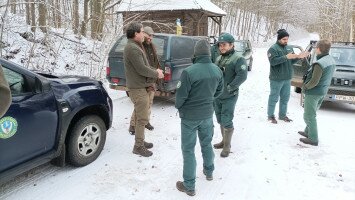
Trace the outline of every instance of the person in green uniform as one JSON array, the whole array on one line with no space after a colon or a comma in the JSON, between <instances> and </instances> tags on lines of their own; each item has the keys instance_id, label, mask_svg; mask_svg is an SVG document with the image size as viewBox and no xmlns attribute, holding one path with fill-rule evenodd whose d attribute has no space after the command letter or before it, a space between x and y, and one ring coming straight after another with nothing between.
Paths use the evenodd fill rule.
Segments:
<instances>
[{"instance_id":1,"label":"person in green uniform","mask_svg":"<svg viewBox=\"0 0 355 200\"><path fill-rule=\"evenodd\" d=\"M179 191L184 192L188 195L195 196L196 163L195 152L196 139L198 135L203 159L203 172L205 175L207 180L213 180L214 162L214 154L211 142L212 142L213 132L213 100L221 94L223 89L223 77L222 72L216 65L211 62L210 53L210 44L205 40L199 40L194 47L194 53L193 64L187 68L183 70L177 86L175 106L178 109L181 120L181 146L183 158L183 181L177 181L176 186Z\"/></svg>"},{"instance_id":2,"label":"person in green uniform","mask_svg":"<svg viewBox=\"0 0 355 200\"><path fill-rule=\"evenodd\" d=\"M317 42L315 52L317 56L317 61L312 64L311 69L307 73L305 81L303 87L303 91L305 95L304 100L304 115L303 117L306 124L306 128L302 131L297 132L301 135L306 138L300 138L300 141L306 144L317 146L318 144L318 134L316 114L317 111L320 107L327 92L332 79L335 68L335 62L332 56L329 55L329 51L332 43L328 40L321 40Z\"/></svg>"},{"instance_id":3,"label":"person in green uniform","mask_svg":"<svg viewBox=\"0 0 355 200\"><path fill-rule=\"evenodd\" d=\"M214 145L214 148L219 149L223 149L220 155L222 157L228 157L230 152L231 146L231 141L234 130L233 122L235 106L238 98L239 90L240 85L247 79L247 67L246 60L242 57L238 55L234 48L234 38L230 33L225 33L218 38L218 45L221 55L217 58L215 63L223 72L224 85L224 89L222 95L215 99L214 103L214 107L217 121L220 125L221 132L222 136L222 141Z\"/></svg>"},{"instance_id":4,"label":"person in green uniform","mask_svg":"<svg viewBox=\"0 0 355 200\"><path fill-rule=\"evenodd\" d=\"M286 116L287 112L287 105L290 97L291 81L293 74L293 67L292 65L300 59L308 56L308 52L303 52L298 55L294 53L293 48L290 46L288 44L289 35L285 29L281 29L277 31L277 42L269 48L268 52L268 56L270 64L270 72L269 76L270 82L270 93L268 101L268 106L267 111L268 119L271 123L278 124L274 114L275 110L276 103L280 100L279 105L279 120L282 120L286 122L291 122L292 120Z\"/></svg>"}]
</instances>

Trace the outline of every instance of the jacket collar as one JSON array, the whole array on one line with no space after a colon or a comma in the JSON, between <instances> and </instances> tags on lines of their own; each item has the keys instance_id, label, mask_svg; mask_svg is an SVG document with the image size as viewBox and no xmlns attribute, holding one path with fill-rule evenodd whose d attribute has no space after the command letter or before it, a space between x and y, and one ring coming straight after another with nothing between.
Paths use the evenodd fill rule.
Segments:
<instances>
[{"instance_id":1,"label":"jacket collar","mask_svg":"<svg viewBox=\"0 0 355 200\"><path fill-rule=\"evenodd\" d=\"M209 55L198 55L200 56L196 56L192 58L192 60L194 64L197 63L212 63L211 58Z\"/></svg>"},{"instance_id":2,"label":"jacket collar","mask_svg":"<svg viewBox=\"0 0 355 200\"><path fill-rule=\"evenodd\" d=\"M316 56L317 60L319 60L324 57L330 54L320 54Z\"/></svg>"}]
</instances>

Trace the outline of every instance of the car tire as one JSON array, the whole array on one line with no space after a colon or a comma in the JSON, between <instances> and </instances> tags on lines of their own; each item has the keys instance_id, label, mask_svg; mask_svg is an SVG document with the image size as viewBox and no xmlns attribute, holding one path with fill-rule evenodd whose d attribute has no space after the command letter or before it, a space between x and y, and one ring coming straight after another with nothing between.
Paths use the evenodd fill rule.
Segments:
<instances>
[{"instance_id":1,"label":"car tire","mask_svg":"<svg viewBox=\"0 0 355 200\"><path fill-rule=\"evenodd\" d=\"M303 90L299 87L295 87L295 89L294 89L296 93L301 93L302 91Z\"/></svg>"},{"instance_id":2,"label":"car tire","mask_svg":"<svg viewBox=\"0 0 355 200\"><path fill-rule=\"evenodd\" d=\"M67 145L67 155L68 163L74 166L78 167L87 165L97 159L103 149L106 139L106 128L105 124L101 118L95 115L88 115L76 122L70 133L69 138Z\"/></svg>"},{"instance_id":3,"label":"car tire","mask_svg":"<svg viewBox=\"0 0 355 200\"><path fill-rule=\"evenodd\" d=\"M253 58L251 56L248 68L248 71L251 71L252 70Z\"/></svg>"}]
</instances>

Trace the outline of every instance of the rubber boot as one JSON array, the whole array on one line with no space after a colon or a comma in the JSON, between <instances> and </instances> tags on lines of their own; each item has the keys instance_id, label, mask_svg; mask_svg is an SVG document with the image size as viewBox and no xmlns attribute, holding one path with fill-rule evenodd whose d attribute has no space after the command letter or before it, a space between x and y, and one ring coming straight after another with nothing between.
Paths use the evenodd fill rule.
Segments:
<instances>
[{"instance_id":1,"label":"rubber boot","mask_svg":"<svg viewBox=\"0 0 355 200\"><path fill-rule=\"evenodd\" d=\"M231 141L234 129L235 128L225 128L224 133L224 144L223 149L220 155L222 157L228 157L230 152L231 146Z\"/></svg>"},{"instance_id":2,"label":"rubber boot","mask_svg":"<svg viewBox=\"0 0 355 200\"><path fill-rule=\"evenodd\" d=\"M224 129L222 125L220 125L221 133L222 137L222 141L213 145L215 149L222 149L224 145Z\"/></svg>"}]
</instances>

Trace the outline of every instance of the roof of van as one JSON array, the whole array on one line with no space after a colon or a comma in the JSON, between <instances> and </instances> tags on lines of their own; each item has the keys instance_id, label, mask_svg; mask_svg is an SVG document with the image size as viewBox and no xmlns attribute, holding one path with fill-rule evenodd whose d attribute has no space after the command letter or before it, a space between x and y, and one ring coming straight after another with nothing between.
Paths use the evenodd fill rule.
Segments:
<instances>
[{"instance_id":1,"label":"roof of van","mask_svg":"<svg viewBox=\"0 0 355 200\"><path fill-rule=\"evenodd\" d=\"M199 10L207 12L211 16L225 16L226 12L208 0L133 0L135 1L129 0L123 0L118 9L119 13L132 11L136 12L145 11L143 12L150 11L168 11L189 10Z\"/></svg>"}]
</instances>

